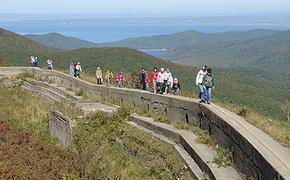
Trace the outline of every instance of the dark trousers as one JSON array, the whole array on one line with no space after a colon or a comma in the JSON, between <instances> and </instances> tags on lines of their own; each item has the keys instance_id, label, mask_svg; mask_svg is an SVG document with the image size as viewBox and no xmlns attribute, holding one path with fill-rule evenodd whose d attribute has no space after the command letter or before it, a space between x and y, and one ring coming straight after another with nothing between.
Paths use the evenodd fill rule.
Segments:
<instances>
[{"instance_id":1,"label":"dark trousers","mask_svg":"<svg viewBox=\"0 0 290 180\"><path fill-rule=\"evenodd\" d=\"M101 79L102 78L97 78L97 84L102 84Z\"/></svg>"},{"instance_id":2,"label":"dark trousers","mask_svg":"<svg viewBox=\"0 0 290 180\"><path fill-rule=\"evenodd\" d=\"M141 81L141 88L142 90L146 90L146 82L145 81Z\"/></svg>"}]
</instances>

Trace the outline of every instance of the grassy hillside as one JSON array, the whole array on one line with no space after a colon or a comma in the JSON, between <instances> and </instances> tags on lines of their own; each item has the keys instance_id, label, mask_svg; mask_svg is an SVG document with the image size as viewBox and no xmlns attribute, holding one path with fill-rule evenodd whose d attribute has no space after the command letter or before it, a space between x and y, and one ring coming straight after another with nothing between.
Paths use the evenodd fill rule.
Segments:
<instances>
[{"instance_id":1,"label":"grassy hillside","mask_svg":"<svg viewBox=\"0 0 290 180\"><path fill-rule=\"evenodd\" d=\"M49 47L54 48L65 50L71 50L75 49L84 48L96 47L97 45L91 42L83 40L77 38L64 36L60 34L56 33L46 33L48 34L36 35L25 35L25 37L26 37L41 44Z\"/></svg>"},{"instance_id":2,"label":"grassy hillside","mask_svg":"<svg viewBox=\"0 0 290 180\"><path fill-rule=\"evenodd\" d=\"M180 79L183 92L185 91L197 94L197 89L195 85L195 77L198 69L189 66L177 64L154 57L132 49L122 48L88 48L62 52L42 46L28 39L1 29L0 38L0 48L0 59L5 59L10 63L14 65L21 65L25 64L25 59L32 53L39 56L40 64L46 67L46 63L42 63L47 57L52 56L54 60L54 64L56 68L62 69L67 71L70 62L80 61L83 66L83 70L93 76L98 65L104 70L112 70L115 74L120 70L125 72L128 76L133 72L138 73L143 66L150 72L155 67L166 67L170 68L174 75ZM214 95L215 99L224 103L234 104L251 108L257 112L273 118L283 118L282 105L285 99L290 99L290 94L289 89L290 83L284 79L279 81L264 77L268 72L255 73L254 69L252 74L241 72L234 70L213 70L217 79L217 88Z\"/></svg>"}]
</instances>

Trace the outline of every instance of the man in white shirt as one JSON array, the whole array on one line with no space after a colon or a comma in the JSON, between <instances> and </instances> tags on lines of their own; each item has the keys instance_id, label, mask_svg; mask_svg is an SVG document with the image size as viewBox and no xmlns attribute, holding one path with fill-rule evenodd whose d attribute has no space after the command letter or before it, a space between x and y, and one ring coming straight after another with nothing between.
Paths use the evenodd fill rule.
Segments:
<instances>
[{"instance_id":1,"label":"man in white shirt","mask_svg":"<svg viewBox=\"0 0 290 180\"><path fill-rule=\"evenodd\" d=\"M199 98L202 99L204 98L202 98L204 95L204 89L202 84L204 75L207 73L207 67L208 66L204 65L201 70L197 73L196 80L196 85L198 86L199 92Z\"/></svg>"},{"instance_id":2,"label":"man in white shirt","mask_svg":"<svg viewBox=\"0 0 290 180\"><path fill-rule=\"evenodd\" d=\"M171 88L173 81L173 79L172 74L168 68L167 69L164 76L165 76L164 79L164 83L166 87L165 89L165 93L168 94L170 93Z\"/></svg>"}]
</instances>

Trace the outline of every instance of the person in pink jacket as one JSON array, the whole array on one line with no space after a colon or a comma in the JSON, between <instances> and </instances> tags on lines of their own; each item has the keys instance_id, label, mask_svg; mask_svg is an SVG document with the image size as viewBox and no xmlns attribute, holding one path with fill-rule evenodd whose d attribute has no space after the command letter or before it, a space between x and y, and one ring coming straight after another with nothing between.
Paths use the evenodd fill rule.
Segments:
<instances>
[{"instance_id":1,"label":"person in pink jacket","mask_svg":"<svg viewBox=\"0 0 290 180\"><path fill-rule=\"evenodd\" d=\"M100 67L97 67L96 72L96 78L97 82L96 80L97 84L101 85L99 84L102 84L103 78L102 73L102 69L101 71Z\"/></svg>"},{"instance_id":2,"label":"person in pink jacket","mask_svg":"<svg viewBox=\"0 0 290 180\"><path fill-rule=\"evenodd\" d=\"M164 83L165 77L165 73L164 68L161 68L161 69L157 76L158 90L159 93L162 94L166 91L165 90L166 85Z\"/></svg>"}]
</instances>

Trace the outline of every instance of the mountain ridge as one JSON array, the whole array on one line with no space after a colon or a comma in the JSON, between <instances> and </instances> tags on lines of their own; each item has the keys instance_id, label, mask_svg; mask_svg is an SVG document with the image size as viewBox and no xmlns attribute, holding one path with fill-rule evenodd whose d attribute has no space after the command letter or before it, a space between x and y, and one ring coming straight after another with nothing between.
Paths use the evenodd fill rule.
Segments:
<instances>
[{"instance_id":1,"label":"mountain ridge","mask_svg":"<svg viewBox=\"0 0 290 180\"><path fill-rule=\"evenodd\" d=\"M285 70L290 69L290 30L279 31L262 29L254 29L256 30L240 31L233 31L218 33L205 33L189 30L167 35L160 35L147 37L133 38L115 42L115 43L104 44L104 46L115 46L128 47L138 49L152 49L167 48L167 53L162 58L170 60L174 62L200 67L204 64L217 68L249 67L257 67L266 69L281 68Z\"/></svg>"},{"instance_id":2,"label":"mountain ridge","mask_svg":"<svg viewBox=\"0 0 290 180\"><path fill-rule=\"evenodd\" d=\"M24 36L43 45L53 48L55 48L63 50L72 50L82 48L98 47L96 46L98 45L92 42L69 36L65 36L61 34L53 32L52 32L50 33L49 33L38 35L29 34L25 35Z\"/></svg>"},{"instance_id":3,"label":"mountain ridge","mask_svg":"<svg viewBox=\"0 0 290 180\"><path fill-rule=\"evenodd\" d=\"M106 43L100 44L106 46L117 46L128 47L138 49L144 49L149 48L147 49L158 48L168 48L166 49L174 48L178 46L193 45L203 42L204 43L210 40L213 41L220 41L225 39L230 40L237 40L250 39L262 37L273 34L280 31L269 30L263 29L254 29L256 30L240 31L232 31L217 33L206 33L194 30L187 30L171 34L162 35L148 36L134 38L130 38L115 42L111 43Z\"/></svg>"}]
</instances>

